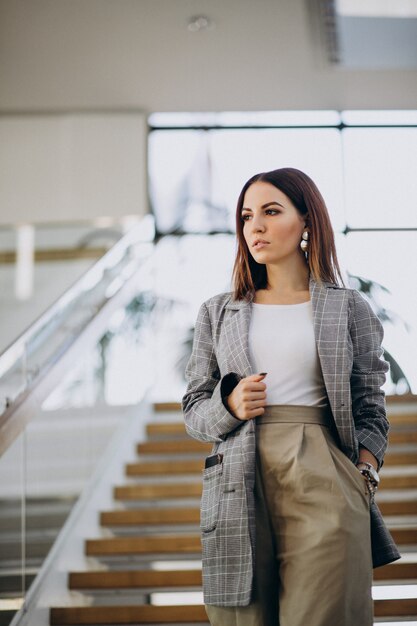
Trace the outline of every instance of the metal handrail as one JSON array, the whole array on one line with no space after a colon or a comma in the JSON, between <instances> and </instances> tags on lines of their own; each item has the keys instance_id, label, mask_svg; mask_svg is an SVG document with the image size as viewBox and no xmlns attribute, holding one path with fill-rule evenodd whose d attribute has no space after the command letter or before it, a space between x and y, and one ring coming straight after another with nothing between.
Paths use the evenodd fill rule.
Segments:
<instances>
[{"instance_id":1,"label":"metal handrail","mask_svg":"<svg viewBox=\"0 0 417 626\"><path fill-rule=\"evenodd\" d=\"M6 348L0 354L0 382L21 360L25 362L30 355L41 344L45 329L49 336L59 325L65 312L75 307L81 297L99 286L103 279L105 273L111 273L123 260L135 245L152 241L151 237L146 237L147 225L144 230L144 221L150 217L145 215L142 220L129 229L127 233L91 267L64 292L61 296ZM101 301L105 301L112 296L111 292L115 293L137 267L137 263L128 258L124 267L117 277L111 277L106 288L107 293L102 294ZM34 370L26 372L22 383L17 386L17 391L14 397L8 396L3 399L3 408L0 407L0 416L13 404L24 391L42 372L42 366L38 365ZM98 310L99 306L94 301L93 309Z\"/></svg>"}]
</instances>

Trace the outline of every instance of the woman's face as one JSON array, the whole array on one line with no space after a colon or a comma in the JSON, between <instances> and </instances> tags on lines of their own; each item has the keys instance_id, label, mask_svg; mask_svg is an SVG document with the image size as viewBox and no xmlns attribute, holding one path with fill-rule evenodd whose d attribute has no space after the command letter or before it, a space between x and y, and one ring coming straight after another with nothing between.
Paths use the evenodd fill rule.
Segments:
<instances>
[{"instance_id":1,"label":"woman's face","mask_svg":"<svg viewBox=\"0 0 417 626\"><path fill-rule=\"evenodd\" d=\"M241 215L243 222L243 234L251 254L258 263L270 264L300 253L305 256L300 247L300 243L305 224L305 217L301 216L288 197L273 185L267 182L256 181L246 190ZM269 243L262 246L253 247L256 239L262 239Z\"/></svg>"}]
</instances>

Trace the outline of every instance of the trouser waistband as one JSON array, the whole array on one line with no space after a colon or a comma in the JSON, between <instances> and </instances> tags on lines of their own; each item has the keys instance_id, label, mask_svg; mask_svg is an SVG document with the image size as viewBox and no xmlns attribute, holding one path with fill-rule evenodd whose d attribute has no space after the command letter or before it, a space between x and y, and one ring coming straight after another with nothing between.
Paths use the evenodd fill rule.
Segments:
<instances>
[{"instance_id":1,"label":"trouser waistband","mask_svg":"<svg viewBox=\"0 0 417 626\"><path fill-rule=\"evenodd\" d=\"M265 413L256 417L256 423L260 425L270 423L296 422L299 423L311 423L320 424L331 427L334 426L334 418L330 406L323 407L303 405L283 405L276 404L265 406Z\"/></svg>"}]
</instances>

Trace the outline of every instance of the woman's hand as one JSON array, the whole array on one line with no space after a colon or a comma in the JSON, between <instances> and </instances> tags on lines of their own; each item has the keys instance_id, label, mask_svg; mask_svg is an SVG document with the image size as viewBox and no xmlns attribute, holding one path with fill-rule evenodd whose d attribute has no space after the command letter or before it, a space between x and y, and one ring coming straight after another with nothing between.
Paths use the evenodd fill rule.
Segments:
<instances>
[{"instance_id":1,"label":"woman's hand","mask_svg":"<svg viewBox=\"0 0 417 626\"><path fill-rule=\"evenodd\" d=\"M266 402L266 384L261 381L266 377L266 373L262 373L249 376L241 379L237 385L226 399L229 410L235 417L241 420L249 420L264 413Z\"/></svg>"}]
</instances>

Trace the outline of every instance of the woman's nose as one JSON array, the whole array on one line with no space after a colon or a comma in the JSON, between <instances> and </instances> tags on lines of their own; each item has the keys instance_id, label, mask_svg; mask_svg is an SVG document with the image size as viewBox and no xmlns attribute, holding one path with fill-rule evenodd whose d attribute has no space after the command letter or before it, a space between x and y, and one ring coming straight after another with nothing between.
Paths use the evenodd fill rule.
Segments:
<instances>
[{"instance_id":1,"label":"woman's nose","mask_svg":"<svg viewBox=\"0 0 417 626\"><path fill-rule=\"evenodd\" d=\"M260 216L253 216L252 221L252 227L254 231L264 230L264 225L263 218Z\"/></svg>"}]
</instances>

